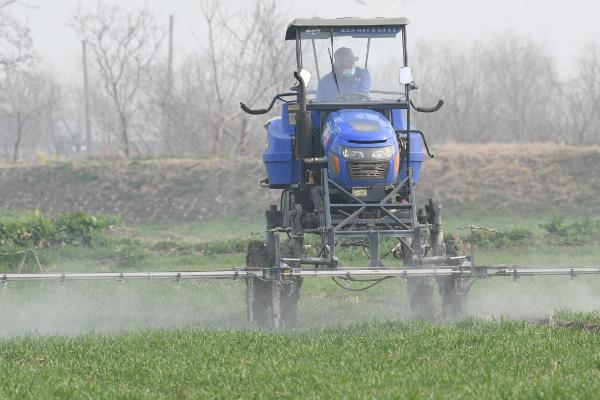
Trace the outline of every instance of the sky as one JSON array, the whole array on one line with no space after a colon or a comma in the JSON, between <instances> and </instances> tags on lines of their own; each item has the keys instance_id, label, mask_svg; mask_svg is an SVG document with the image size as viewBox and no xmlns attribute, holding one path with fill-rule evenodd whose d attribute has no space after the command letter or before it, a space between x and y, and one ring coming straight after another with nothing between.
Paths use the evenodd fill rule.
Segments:
<instances>
[{"instance_id":1,"label":"sky","mask_svg":"<svg viewBox=\"0 0 600 400\"><path fill-rule=\"evenodd\" d=\"M359 16L363 17L386 16L403 16L410 20L408 41L425 40L445 40L472 41L490 34L497 34L507 30L529 35L544 45L558 60L559 70L567 73L572 66L572 58L587 40L600 38L600 24L597 19L600 14L600 2L592 0L365 0L280 0L290 8L290 18L319 16L324 17ZM26 0L31 6L18 12L30 23L35 47L38 52L50 65L53 70L60 73L71 74L78 70L80 61L80 44L67 22L78 8L89 9L94 7L96 0ZM169 13L175 16L175 55L198 51L198 38L202 36L202 29L200 13L200 0L103 0L127 7L147 6L164 16L166 26ZM233 3L246 4L248 0L228 0Z\"/></svg>"}]
</instances>

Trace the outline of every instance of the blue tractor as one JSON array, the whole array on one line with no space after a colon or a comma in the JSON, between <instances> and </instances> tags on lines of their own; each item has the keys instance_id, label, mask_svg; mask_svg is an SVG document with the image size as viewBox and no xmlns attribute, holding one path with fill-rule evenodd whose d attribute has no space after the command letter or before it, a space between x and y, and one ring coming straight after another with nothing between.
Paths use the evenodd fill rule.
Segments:
<instances>
[{"instance_id":1,"label":"blue tractor","mask_svg":"<svg viewBox=\"0 0 600 400\"><path fill-rule=\"evenodd\" d=\"M408 21L404 18L348 18L332 19L295 19L287 28L285 39L295 42L297 70L293 73L297 82L290 92L277 94L266 109L252 109L241 102L243 111L255 115L268 113L277 101L282 101L281 114L266 123L268 145L263 155L267 176L261 183L266 188L281 190L280 204L271 205L266 212L267 228L266 241L250 242L247 258L248 271L261 271L261 277L250 275L246 278L248 318L259 325L274 326L290 325L296 321L302 278L296 271L310 269L324 273L347 266L335 253L342 246L358 246L365 249L369 260L365 268L379 270L398 265L415 269L461 262L460 244L444 241L439 204L431 199L422 210L417 208L414 190L419 181L425 154L431 156L423 133L411 126L411 109L420 112L436 112L443 104L442 100L433 108L417 108L410 99L411 90L416 89L409 66L406 41ZM407 284L411 309L420 316L435 313L433 302L433 277L407 277ZM437 279L445 315L462 312L464 297L460 278L450 276ZM383 260L381 254L383 243L390 249L391 261ZM318 245L305 243L305 235L316 235ZM364 55L362 60L354 54Z\"/></svg>"},{"instance_id":2,"label":"blue tractor","mask_svg":"<svg viewBox=\"0 0 600 400\"><path fill-rule=\"evenodd\" d=\"M476 226L472 226L471 256L464 256L459 238L443 236L440 202L430 200L421 208L417 207L415 192L426 155L431 157L424 134L411 125L411 110L425 113L437 111L443 104L442 100L433 108L417 108L410 99L411 91L416 89L408 63L406 35L407 20L403 18L357 18L327 19L296 19L287 27L286 40L294 41L296 50L295 84L289 92L277 94L266 109L252 109L242 103L241 108L249 114L268 114L278 100L283 102L280 114L267 122L267 147L263 155L267 177L260 183L265 187L279 191L279 202L270 206L265 212L267 225L265 240L249 242L246 266L242 269L211 271L81 272L0 273L0 285L12 281L53 281L167 279L179 282L183 280L245 278L248 318L256 325L275 328L295 324L303 278L330 278L341 288L354 291L367 289L389 278L400 277L406 279L410 309L418 316L431 317L439 313L433 299L441 299L441 315L453 317L462 314L469 289L475 281L492 277L555 276L600 275L600 266L524 268L512 265L475 265L474 255ZM367 254L366 265L353 265L341 247L359 247ZM437 284L440 296L434 296Z\"/></svg>"}]
</instances>

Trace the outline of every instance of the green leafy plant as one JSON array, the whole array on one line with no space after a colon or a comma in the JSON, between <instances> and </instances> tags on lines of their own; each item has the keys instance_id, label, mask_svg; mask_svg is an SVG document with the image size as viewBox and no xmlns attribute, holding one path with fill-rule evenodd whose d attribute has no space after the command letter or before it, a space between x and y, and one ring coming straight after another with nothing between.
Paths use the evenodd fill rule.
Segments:
<instances>
[{"instance_id":1,"label":"green leafy plant","mask_svg":"<svg viewBox=\"0 0 600 400\"><path fill-rule=\"evenodd\" d=\"M546 231L547 235L553 238L561 240L565 242L571 242L575 244L583 243L600 240L600 219L592 219L588 218L580 221L566 222L563 217L554 217L549 223L540 225L540 227Z\"/></svg>"},{"instance_id":2,"label":"green leafy plant","mask_svg":"<svg viewBox=\"0 0 600 400\"><path fill-rule=\"evenodd\" d=\"M467 234L461 236L461 239L466 242L471 242L473 239L478 247L491 248L503 248L507 247L532 244L535 240L535 235L529 230L522 228L517 228L507 231L497 231L497 232L482 230L474 230Z\"/></svg>"},{"instance_id":3,"label":"green leafy plant","mask_svg":"<svg viewBox=\"0 0 600 400\"><path fill-rule=\"evenodd\" d=\"M80 212L65 214L60 214L53 218L36 211L35 213L22 216L16 219L0 220L0 245L22 247L47 247L51 245L61 245L72 244L88 246L92 246L94 242L102 237L102 232L119 222L115 217L105 216L95 216Z\"/></svg>"}]
</instances>

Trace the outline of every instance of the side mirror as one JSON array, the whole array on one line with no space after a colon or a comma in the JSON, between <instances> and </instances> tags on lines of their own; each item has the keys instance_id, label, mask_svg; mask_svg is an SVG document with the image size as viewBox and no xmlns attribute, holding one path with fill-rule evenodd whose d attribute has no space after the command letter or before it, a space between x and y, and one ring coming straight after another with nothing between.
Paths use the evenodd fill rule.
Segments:
<instances>
[{"instance_id":1,"label":"side mirror","mask_svg":"<svg viewBox=\"0 0 600 400\"><path fill-rule=\"evenodd\" d=\"M401 67L399 71L399 78L401 85L405 85L409 84L413 82L412 71L410 67Z\"/></svg>"},{"instance_id":2,"label":"side mirror","mask_svg":"<svg viewBox=\"0 0 600 400\"><path fill-rule=\"evenodd\" d=\"M305 69L301 69L299 72L299 75L302 79L304 83L305 87L308 87L311 77L311 72Z\"/></svg>"}]
</instances>

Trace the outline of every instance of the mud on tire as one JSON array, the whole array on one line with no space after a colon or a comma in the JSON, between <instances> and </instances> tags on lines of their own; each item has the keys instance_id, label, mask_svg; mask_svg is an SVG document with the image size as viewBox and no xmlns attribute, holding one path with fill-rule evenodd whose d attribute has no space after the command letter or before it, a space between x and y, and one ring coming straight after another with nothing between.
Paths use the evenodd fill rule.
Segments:
<instances>
[{"instance_id":1,"label":"mud on tire","mask_svg":"<svg viewBox=\"0 0 600 400\"><path fill-rule=\"evenodd\" d=\"M433 318L436 313L433 299L435 282L432 278L426 277L414 277L407 279L407 290L410 312L413 317L420 318ZM401 247L401 252L404 265L406 266L410 265L411 259L411 253L410 249L405 242L402 242Z\"/></svg>"},{"instance_id":2,"label":"mud on tire","mask_svg":"<svg viewBox=\"0 0 600 400\"><path fill-rule=\"evenodd\" d=\"M408 293L410 310L413 317L430 319L435 317L436 313L434 302L434 287L435 283L433 279L429 277L415 277L413 278L408 278L407 283L407 291Z\"/></svg>"},{"instance_id":3,"label":"mud on tire","mask_svg":"<svg viewBox=\"0 0 600 400\"><path fill-rule=\"evenodd\" d=\"M466 307L467 293L468 289L465 286L464 280L455 276L438 278L438 282L441 298L442 296L442 312L444 317L449 318L455 318L464 315ZM446 255L452 257L461 256L465 254L465 243L456 235L450 235L444 239L446 250Z\"/></svg>"},{"instance_id":4,"label":"mud on tire","mask_svg":"<svg viewBox=\"0 0 600 400\"><path fill-rule=\"evenodd\" d=\"M275 319L285 326L297 324L297 310L302 279L295 279L284 282L276 280L265 280L258 277L248 277L246 283L247 316L250 323L263 327L275 327ZM249 243L246 259L248 270L259 271L269 266L269 256L263 241L253 241ZM291 256L291 251L289 246L281 244L280 249L282 256Z\"/></svg>"},{"instance_id":5,"label":"mud on tire","mask_svg":"<svg viewBox=\"0 0 600 400\"><path fill-rule=\"evenodd\" d=\"M247 315L248 321L259 326L268 326L270 323L270 315L273 313L271 301L271 282L265 281L257 277L248 277L246 280L246 293ZM246 264L249 270L258 271L268 266L266 247L262 241L251 241L248 246L246 258Z\"/></svg>"}]
</instances>

